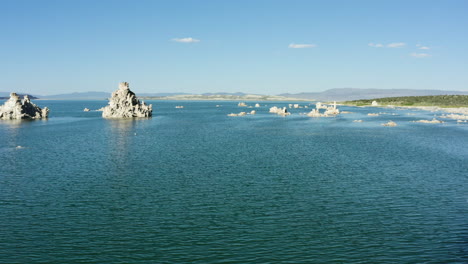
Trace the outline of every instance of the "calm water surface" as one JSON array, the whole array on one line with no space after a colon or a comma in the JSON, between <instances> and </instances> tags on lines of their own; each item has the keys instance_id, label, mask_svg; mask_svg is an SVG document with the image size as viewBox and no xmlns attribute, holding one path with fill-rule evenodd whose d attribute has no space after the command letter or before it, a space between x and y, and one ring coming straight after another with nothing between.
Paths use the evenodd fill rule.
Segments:
<instances>
[{"instance_id":1,"label":"calm water surface","mask_svg":"<svg viewBox=\"0 0 468 264\"><path fill-rule=\"evenodd\" d=\"M237 107L237 102L188 102L154 101L153 119L123 121L101 119L101 112L82 112L83 108L97 109L105 105L106 101L36 101L39 105L51 108L50 120L27 122L0 122L0 263L468 263L468 125L449 121L443 124L421 124L408 121L432 118L435 113L420 111L377 108L341 108L353 112L333 118L310 118L299 114L307 109L293 109L293 116L281 117L267 113L272 105L284 106L288 103L264 102L255 116L227 117L228 113L247 110ZM397 122L398 127L384 127L379 125L390 120ZM377 117L366 116L370 112L386 112ZM364 123L353 123L353 119L363 119ZM185 109L175 109L175 105L184 105Z\"/></svg>"}]
</instances>

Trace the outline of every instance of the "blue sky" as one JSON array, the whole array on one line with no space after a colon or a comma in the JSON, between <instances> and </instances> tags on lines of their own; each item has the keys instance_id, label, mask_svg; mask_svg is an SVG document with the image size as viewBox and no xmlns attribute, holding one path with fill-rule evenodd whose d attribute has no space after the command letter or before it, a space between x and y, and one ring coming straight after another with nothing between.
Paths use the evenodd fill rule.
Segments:
<instances>
[{"instance_id":1,"label":"blue sky","mask_svg":"<svg viewBox=\"0 0 468 264\"><path fill-rule=\"evenodd\" d=\"M1 91L14 91L38 94L51 94L86 91L114 91L120 81L128 81L135 92L177 92L196 93L225 91L267 94L314 92L334 88L375 88L468 90L468 0L424 1L358 1L314 1L206 0L180 1L176 0L158 1L85 1L46 1L0 0L0 62Z\"/></svg>"}]
</instances>

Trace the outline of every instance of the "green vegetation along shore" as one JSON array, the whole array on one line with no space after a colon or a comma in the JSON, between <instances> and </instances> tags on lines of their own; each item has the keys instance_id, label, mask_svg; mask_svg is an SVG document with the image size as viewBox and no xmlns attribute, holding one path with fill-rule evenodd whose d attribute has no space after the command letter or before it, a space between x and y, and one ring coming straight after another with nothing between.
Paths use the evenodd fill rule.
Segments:
<instances>
[{"instance_id":1,"label":"green vegetation along shore","mask_svg":"<svg viewBox=\"0 0 468 264\"><path fill-rule=\"evenodd\" d=\"M450 107L468 107L468 95L437 95L433 96L417 96L395 97L391 97L372 99L359 100L347 101L341 103L347 105L363 106L372 105L372 102L375 101L380 105L408 106L427 106Z\"/></svg>"}]
</instances>

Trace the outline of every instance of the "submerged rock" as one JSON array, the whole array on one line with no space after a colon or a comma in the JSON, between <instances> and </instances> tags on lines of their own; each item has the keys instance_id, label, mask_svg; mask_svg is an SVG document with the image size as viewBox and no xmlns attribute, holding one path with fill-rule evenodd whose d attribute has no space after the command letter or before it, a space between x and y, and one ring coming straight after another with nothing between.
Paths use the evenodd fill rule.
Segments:
<instances>
[{"instance_id":1,"label":"submerged rock","mask_svg":"<svg viewBox=\"0 0 468 264\"><path fill-rule=\"evenodd\" d=\"M389 127L394 127L398 125L394 122L392 121L387 122L389 123L385 123L381 125Z\"/></svg>"},{"instance_id":2,"label":"submerged rock","mask_svg":"<svg viewBox=\"0 0 468 264\"><path fill-rule=\"evenodd\" d=\"M109 106L104 107L102 116L105 118L123 118L146 117L152 117L152 105L147 105L142 101L140 102L132 91L130 91L128 82L123 82L119 84L119 89L113 92L111 97L109 100Z\"/></svg>"},{"instance_id":3,"label":"submerged rock","mask_svg":"<svg viewBox=\"0 0 468 264\"><path fill-rule=\"evenodd\" d=\"M431 119L433 120L422 120L414 121L412 122L422 123L435 124L444 123L443 121L439 120L438 120L435 118Z\"/></svg>"},{"instance_id":4,"label":"submerged rock","mask_svg":"<svg viewBox=\"0 0 468 264\"><path fill-rule=\"evenodd\" d=\"M50 110L46 107L42 109L30 101L28 95L26 95L24 97L22 101L19 96L15 93L10 93L10 100L6 101L4 105L0 106L0 119L36 119L47 118Z\"/></svg>"},{"instance_id":5,"label":"submerged rock","mask_svg":"<svg viewBox=\"0 0 468 264\"><path fill-rule=\"evenodd\" d=\"M245 116L248 114L245 112L241 112L237 114L233 113L228 114L227 116Z\"/></svg>"}]
</instances>

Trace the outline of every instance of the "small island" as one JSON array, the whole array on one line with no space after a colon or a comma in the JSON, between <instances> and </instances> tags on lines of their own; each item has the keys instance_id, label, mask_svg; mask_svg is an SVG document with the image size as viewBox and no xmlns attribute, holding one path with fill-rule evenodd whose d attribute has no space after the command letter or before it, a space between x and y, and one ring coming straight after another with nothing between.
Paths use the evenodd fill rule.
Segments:
<instances>
[{"instance_id":1,"label":"small island","mask_svg":"<svg viewBox=\"0 0 468 264\"><path fill-rule=\"evenodd\" d=\"M11 93L9 99L4 104L0 106L0 119L12 120L13 119L37 119L48 118L49 110L46 106L42 109L30 101L29 95L24 95L23 100L21 100L19 95L15 93Z\"/></svg>"},{"instance_id":2,"label":"small island","mask_svg":"<svg viewBox=\"0 0 468 264\"><path fill-rule=\"evenodd\" d=\"M146 117L152 117L152 105L146 105L144 101L139 101L136 96L129 88L129 82L121 82L119 85L119 89L113 92L111 97L109 100L109 105L103 108L102 116L105 118L123 118Z\"/></svg>"}]
</instances>

